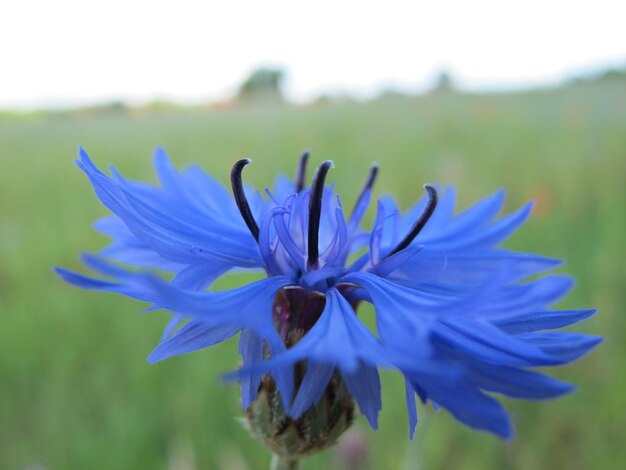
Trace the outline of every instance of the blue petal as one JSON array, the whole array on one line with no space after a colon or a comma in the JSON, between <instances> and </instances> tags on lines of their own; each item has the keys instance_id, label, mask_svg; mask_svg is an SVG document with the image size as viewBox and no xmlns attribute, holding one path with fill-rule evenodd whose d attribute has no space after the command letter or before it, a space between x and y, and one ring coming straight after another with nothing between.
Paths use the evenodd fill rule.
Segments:
<instances>
[{"instance_id":1,"label":"blue petal","mask_svg":"<svg viewBox=\"0 0 626 470\"><path fill-rule=\"evenodd\" d=\"M510 367L500 366L496 366L489 364L476 362L472 364L468 377L479 387L493 392L500 393L513 398L536 399L540 399L553 398L570 392L574 390L574 386L544 375L533 372Z\"/></svg>"},{"instance_id":2,"label":"blue petal","mask_svg":"<svg viewBox=\"0 0 626 470\"><path fill-rule=\"evenodd\" d=\"M200 290L208 288L214 281L232 267L226 264L214 263L210 264L206 263L201 264L191 265L179 271L172 281L174 285L184 289L195 290Z\"/></svg>"},{"instance_id":3,"label":"blue petal","mask_svg":"<svg viewBox=\"0 0 626 470\"><path fill-rule=\"evenodd\" d=\"M198 292L182 289L174 284L165 282L153 275L128 271L93 256L86 256L85 261L88 265L106 275L119 278L120 283L107 282L72 273L62 269L56 269L64 279L81 287L95 289L114 291L135 298L153 303L158 307L185 314L212 326L229 324L253 328L267 340L271 348L280 348L283 344L273 326L272 307L275 295L280 288L293 284L292 279L281 275L252 283L236 289L216 292Z\"/></svg>"},{"instance_id":4,"label":"blue petal","mask_svg":"<svg viewBox=\"0 0 626 470\"><path fill-rule=\"evenodd\" d=\"M289 411L289 415L294 419L298 419L301 415L320 400L332 376L335 369L333 365L321 363L316 363L312 361L307 361L307 369L304 377Z\"/></svg>"},{"instance_id":5,"label":"blue petal","mask_svg":"<svg viewBox=\"0 0 626 470\"><path fill-rule=\"evenodd\" d=\"M461 249L476 249L487 248L495 246L504 240L514 232L527 218L530 214L532 207L532 203L528 203L517 211L502 218L479 231L468 236L459 236L454 239L442 241L442 244L448 252ZM426 242L419 240L420 244ZM436 242L435 238L432 242Z\"/></svg>"},{"instance_id":6,"label":"blue petal","mask_svg":"<svg viewBox=\"0 0 626 470\"><path fill-rule=\"evenodd\" d=\"M471 380L479 388L494 392L501 393L514 398L541 399L552 398L574 390L571 385L543 375L514 367L504 366L486 362L479 358L459 349L451 348L446 349L439 348L438 353L452 364L462 368L463 374Z\"/></svg>"},{"instance_id":7,"label":"blue petal","mask_svg":"<svg viewBox=\"0 0 626 470\"><path fill-rule=\"evenodd\" d=\"M151 193L141 191L119 179L115 181L109 178L94 165L85 152L81 149L78 165L88 176L100 200L123 220L136 237L167 260L184 263L194 263L197 258L191 252L191 247L207 243L213 244L215 253L223 253L231 257L237 256L241 257L240 266L260 266L260 258L256 244L249 243L251 236L242 220L239 227L235 228L214 218L209 218L186 200L181 198L169 202ZM250 260L256 260L253 265Z\"/></svg>"},{"instance_id":8,"label":"blue petal","mask_svg":"<svg viewBox=\"0 0 626 470\"><path fill-rule=\"evenodd\" d=\"M561 359L555 356L548 354L540 348L509 335L490 324L474 321L455 315L440 320L434 328L434 337L437 344L445 345L469 355L494 364L514 366L535 366L554 365L564 363Z\"/></svg>"},{"instance_id":9,"label":"blue petal","mask_svg":"<svg viewBox=\"0 0 626 470\"><path fill-rule=\"evenodd\" d=\"M160 341L163 342L167 340L174 332L180 323L185 319L184 315L178 313L174 313L164 329ZM147 309L150 310L152 309Z\"/></svg>"},{"instance_id":10,"label":"blue petal","mask_svg":"<svg viewBox=\"0 0 626 470\"><path fill-rule=\"evenodd\" d=\"M449 383L434 381L419 382L419 386L423 387L431 399L435 400L440 405L445 408L459 421L475 429L485 430L493 433L504 439L512 438L512 430L509 418L506 412L499 402L483 393L468 381L461 381Z\"/></svg>"},{"instance_id":11,"label":"blue petal","mask_svg":"<svg viewBox=\"0 0 626 470\"><path fill-rule=\"evenodd\" d=\"M151 280L151 301L160 307L165 308L191 316L208 324L218 324L229 323L238 324L244 327L256 328L259 333L275 332L272 321L272 306L275 296L279 289L293 283L290 278L276 276L249 284L232 290L211 292L195 292L181 290L170 284Z\"/></svg>"},{"instance_id":12,"label":"blue petal","mask_svg":"<svg viewBox=\"0 0 626 470\"><path fill-rule=\"evenodd\" d=\"M129 218L125 221L133 232L141 236L145 243L157 251L161 252L162 256L178 257L184 262L193 262L190 249L194 246L212 246L211 251L217 255L216 261L237 259L240 267L256 267L261 265L257 244L252 243L252 235L243 227L236 229L228 227L218 221L201 221L192 219L176 205L165 206L161 204L156 204L152 201L141 199L129 191L124 191L123 196L127 202ZM218 257L223 254L224 258Z\"/></svg>"},{"instance_id":13,"label":"blue petal","mask_svg":"<svg viewBox=\"0 0 626 470\"><path fill-rule=\"evenodd\" d=\"M187 218L203 225L210 221L219 221L221 225L229 229L238 228L243 230L242 221L231 194L222 185L207 174L200 167L193 165L179 173L171 163L163 149L156 148L154 158L154 166L163 189L150 187L147 196L165 206L175 204L179 212L183 212Z\"/></svg>"},{"instance_id":14,"label":"blue petal","mask_svg":"<svg viewBox=\"0 0 626 470\"><path fill-rule=\"evenodd\" d=\"M504 331L510 334L527 333L542 330L548 330L560 328L573 324L588 318L596 313L595 309L587 310L564 310L560 311L548 310L538 310L517 312L517 313L491 318L492 323Z\"/></svg>"},{"instance_id":15,"label":"blue petal","mask_svg":"<svg viewBox=\"0 0 626 470\"><path fill-rule=\"evenodd\" d=\"M76 286L86 289L90 289L112 291L118 291L121 285L118 283L111 282L93 278L65 269L66 268L55 267L54 270L64 281Z\"/></svg>"},{"instance_id":16,"label":"blue petal","mask_svg":"<svg viewBox=\"0 0 626 470\"><path fill-rule=\"evenodd\" d=\"M110 216L97 220L94 224L94 228L98 231L108 236L112 239L112 243L100 252L102 256L114 259L124 263L141 267L157 268L170 272L176 272L181 268L181 264L173 262L162 257L133 234L119 217L115 216Z\"/></svg>"},{"instance_id":17,"label":"blue petal","mask_svg":"<svg viewBox=\"0 0 626 470\"><path fill-rule=\"evenodd\" d=\"M376 367L360 362L358 368L352 372L342 370L342 377L350 394L354 398L363 414L366 418L373 429L377 429L378 414L382 407L380 378Z\"/></svg>"},{"instance_id":18,"label":"blue petal","mask_svg":"<svg viewBox=\"0 0 626 470\"><path fill-rule=\"evenodd\" d=\"M289 410L290 404L292 401L294 389L294 371L291 364L283 365L278 365L274 366L273 364L269 369L276 383L281 399L284 410ZM269 340L267 334L262 335L268 344L269 344L271 356L275 356L286 350L282 342L272 343L271 337ZM244 369L246 366L244 363Z\"/></svg>"},{"instance_id":19,"label":"blue petal","mask_svg":"<svg viewBox=\"0 0 626 470\"><path fill-rule=\"evenodd\" d=\"M192 352L217 344L229 338L241 330L241 327L233 325L208 326L197 321L192 321L180 329L170 338L158 345L148 357L148 362L154 363L176 355Z\"/></svg>"},{"instance_id":20,"label":"blue petal","mask_svg":"<svg viewBox=\"0 0 626 470\"><path fill-rule=\"evenodd\" d=\"M501 209L504 202L505 193L502 189L492 195L485 198L466 209L458 215L445 227L441 227L440 234L432 234L437 243L452 239L456 237L465 237L469 234L481 229L493 219ZM428 237L428 232L426 232L424 238Z\"/></svg>"},{"instance_id":21,"label":"blue petal","mask_svg":"<svg viewBox=\"0 0 626 470\"><path fill-rule=\"evenodd\" d=\"M377 265L373 267L372 272L381 277L386 277L391 273L406 264L414 264L418 266L419 262L413 263L413 257L419 253L424 247L420 245L413 245L380 261Z\"/></svg>"},{"instance_id":22,"label":"blue petal","mask_svg":"<svg viewBox=\"0 0 626 470\"><path fill-rule=\"evenodd\" d=\"M300 280L303 286L312 287L321 282L331 278L337 277L345 272L345 268L337 266L325 266L321 268L307 273L302 276Z\"/></svg>"},{"instance_id":23,"label":"blue petal","mask_svg":"<svg viewBox=\"0 0 626 470\"><path fill-rule=\"evenodd\" d=\"M120 186L105 175L93 164L85 152L81 148L80 153L80 160L76 163L88 176L97 195L102 202L106 206L123 220L132 232L151 248L167 259L178 262L185 262L190 260L188 256L188 247L181 248L179 240L172 239L157 226L152 225L137 216L127 202L124 192Z\"/></svg>"},{"instance_id":24,"label":"blue petal","mask_svg":"<svg viewBox=\"0 0 626 470\"><path fill-rule=\"evenodd\" d=\"M250 366L258 363L263 360L263 340L252 330L248 329L244 329L240 335L239 348L239 352L243 359L244 366ZM242 406L245 411L256 399L262 376L260 372L253 372L241 378L241 384Z\"/></svg>"},{"instance_id":25,"label":"blue petal","mask_svg":"<svg viewBox=\"0 0 626 470\"><path fill-rule=\"evenodd\" d=\"M361 196L358 200L351 215L349 219L348 226L348 232L351 234L355 232L358 228L366 211L370 201L372 192L371 189L368 189L363 192Z\"/></svg>"},{"instance_id":26,"label":"blue petal","mask_svg":"<svg viewBox=\"0 0 626 470\"><path fill-rule=\"evenodd\" d=\"M171 163L167 154L163 148L159 147L155 149L154 158L154 166L158 177L163 188L174 193L182 193L182 186L180 182L180 177L177 171Z\"/></svg>"},{"instance_id":27,"label":"blue petal","mask_svg":"<svg viewBox=\"0 0 626 470\"><path fill-rule=\"evenodd\" d=\"M415 391L409 381L405 379L405 392L409 421L409 427L410 439L413 440L416 426L418 422L418 418L415 400Z\"/></svg>"},{"instance_id":28,"label":"blue petal","mask_svg":"<svg viewBox=\"0 0 626 470\"><path fill-rule=\"evenodd\" d=\"M458 420L476 429L486 430L505 438L511 437L512 432L508 416L502 406L497 401L481 392L476 385L469 380L459 365L446 359L441 360L424 360L411 369L401 369L410 386L417 392L423 403L430 399L435 409L440 406L444 407Z\"/></svg>"},{"instance_id":29,"label":"blue petal","mask_svg":"<svg viewBox=\"0 0 626 470\"><path fill-rule=\"evenodd\" d=\"M570 362L575 360L586 354L604 340L600 337L569 332L541 332L539 333L526 333L515 336L517 338L527 343L539 348L547 354L559 358L564 362Z\"/></svg>"},{"instance_id":30,"label":"blue petal","mask_svg":"<svg viewBox=\"0 0 626 470\"><path fill-rule=\"evenodd\" d=\"M377 207L377 212L375 221L370 235L369 246L369 255L372 265L376 265L380 262L381 254L381 240L383 239L385 218L385 209L383 203L379 200Z\"/></svg>"},{"instance_id":31,"label":"blue petal","mask_svg":"<svg viewBox=\"0 0 626 470\"><path fill-rule=\"evenodd\" d=\"M572 288L573 282L572 277L561 275L549 275L523 284L505 285L511 273L503 273L500 280L496 280L482 289L477 291L475 296L469 296L459 303L459 308L469 308L476 314L488 319L495 318L504 314L509 315L517 312L544 309L558 300Z\"/></svg>"},{"instance_id":32,"label":"blue petal","mask_svg":"<svg viewBox=\"0 0 626 470\"><path fill-rule=\"evenodd\" d=\"M428 331L429 327L436 318L436 314L440 309L445 307L446 298L408 288L370 273L350 273L340 279L340 282L353 283L360 286L366 290L375 308L378 333L385 342L395 343L401 338L409 338L414 341Z\"/></svg>"},{"instance_id":33,"label":"blue petal","mask_svg":"<svg viewBox=\"0 0 626 470\"><path fill-rule=\"evenodd\" d=\"M547 305L553 304L564 296L574 286L574 281L572 277L563 275L551 275L543 277L531 282L526 283L518 287L512 287L509 292L504 292L503 297L508 297L506 305L508 309L519 308L528 308L532 306ZM514 303L509 302L515 297Z\"/></svg>"},{"instance_id":34,"label":"blue petal","mask_svg":"<svg viewBox=\"0 0 626 470\"><path fill-rule=\"evenodd\" d=\"M54 270L64 281L81 288L92 290L99 290L113 292L133 298L149 302L151 301L151 295L141 283L132 282L124 283L106 281L79 274L63 268L55 267ZM146 273L145 277L146 279L151 276Z\"/></svg>"},{"instance_id":35,"label":"blue petal","mask_svg":"<svg viewBox=\"0 0 626 470\"><path fill-rule=\"evenodd\" d=\"M453 289L460 292L467 291L485 284L499 272L507 272L511 281L516 281L558 266L562 261L531 254L517 253L501 250L462 251L458 252L435 251L426 245L415 257L411 257L396 266L386 274L375 271L378 275L384 275L393 280L411 287L428 289L428 283L434 283L441 288Z\"/></svg>"},{"instance_id":36,"label":"blue petal","mask_svg":"<svg viewBox=\"0 0 626 470\"><path fill-rule=\"evenodd\" d=\"M294 181L291 178L284 175L278 175L274 181L273 188L273 192L277 200L282 201L286 200L290 196L296 193L296 189Z\"/></svg>"},{"instance_id":37,"label":"blue petal","mask_svg":"<svg viewBox=\"0 0 626 470\"><path fill-rule=\"evenodd\" d=\"M263 375L261 368L255 367L262 363L265 353L265 345L263 336L259 335L252 329L248 328L244 328L240 336L239 351L243 359L243 363L242 368L249 372L245 374L226 374L225 380L231 380L236 378L241 380L242 404L244 410L248 408L252 402L256 399L260 383ZM293 379L293 370L291 366L285 367L270 367L265 369L271 372L279 392L283 407L288 410L292 399L294 386ZM285 348L281 345L276 349L272 349L272 355L277 354Z\"/></svg>"},{"instance_id":38,"label":"blue petal","mask_svg":"<svg viewBox=\"0 0 626 470\"><path fill-rule=\"evenodd\" d=\"M435 293L449 291L457 286L453 282L442 280L446 273L448 262L448 255L444 253L433 254L426 251L427 247L415 244L382 261L370 271L393 282L415 289ZM464 291L470 286L461 285Z\"/></svg>"}]
</instances>

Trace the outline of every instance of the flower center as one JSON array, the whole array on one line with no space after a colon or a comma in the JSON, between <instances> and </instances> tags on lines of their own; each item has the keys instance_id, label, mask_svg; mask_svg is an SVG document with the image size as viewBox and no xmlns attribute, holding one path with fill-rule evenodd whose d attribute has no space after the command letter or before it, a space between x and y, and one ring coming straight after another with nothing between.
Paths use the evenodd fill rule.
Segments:
<instances>
[{"instance_id":1,"label":"flower center","mask_svg":"<svg viewBox=\"0 0 626 470\"><path fill-rule=\"evenodd\" d=\"M320 317L325 307L326 299L322 293L316 291L311 292L299 287L289 287L280 290L275 298L272 311L273 315L274 324L286 347L292 347L310 330Z\"/></svg>"},{"instance_id":2,"label":"flower center","mask_svg":"<svg viewBox=\"0 0 626 470\"><path fill-rule=\"evenodd\" d=\"M329 170L333 165L332 161L326 161L319 166L314 175L311 187L311 191L309 201L308 245L308 251L307 264L310 271L318 267L319 249L319 228L325 179Z\"/></svg>"},{"instance_id":3,"label":"flower center","mask_svg":"<svg viewBox=\"0 0 626 470\"><path fill-rule=\"evenodd\" d=\"M329 160L320 165L314 174L309 195L308 206L308 225L306 229L307 242L305 251L306 263L305 271L309 273L316 271L320 268L319 236L322 205L325 189L325 180L329 170L334 164ZM255 240L259 243L260 233L259 226L253 216L243 188L242 177L243 168L251 162L247 157L236 162L231 171L231 183L235 201L243 219ZM427 224L436 209L438 198L436 190L431 185L425 185L428 197L425 209L413 225L408 234L385 257L389 257L407 248ZM367 180L353 210L348 228L343 231L343 243L350 243L349 237L357 228L368 203L371 190L378 173L378 167L373 165ZM296 193L300 193L305 186L306 168L310 152L305 151L300 158L296 176L295 185ZM292 257L299 250L291 245L288 249Z\"/></svg>"}]
</instances>

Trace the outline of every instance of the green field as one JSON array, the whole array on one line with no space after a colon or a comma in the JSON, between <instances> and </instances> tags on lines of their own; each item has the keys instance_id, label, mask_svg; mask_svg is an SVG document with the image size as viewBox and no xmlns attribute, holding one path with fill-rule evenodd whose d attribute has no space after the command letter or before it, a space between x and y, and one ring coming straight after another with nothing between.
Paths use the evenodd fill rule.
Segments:
<instances>
[{"instance_id":1,"label":"green field","mask_svg":"<svg viewBox=\"0 0 626 470\"><path fill-rule=\"evenodd\" d=\"M129 114L0 116L0 469L264 469L270 456L241 426L238 387L221 383L218 376L238 365L235 341L151 366L144 360L158 340L167 317L162 311L138 315L144 304L114 295L82 291L60 281L51 270L55 264L80 270L79 252L100 250L107 240L92 230L91 221L106 214L83 175L73 164L78 144L84 146L98 165L115 164L127 177L153 180L152 148L163 145L178 166L198 162L225 183L233 161L247 155L254 159L244 178L258 186L270 186L276 172L292 173L301 149L311 148L314 163L332 158L336 166L331 175L348 208L355 199L372 160L382 167L375 194L390 192L406 207L421 195L423 182L455 183L462 207L502 186L508 189L507 210L513 210L532 197L538 201L533 217L506 245L568 260L562 271L572 273L579 282L562 306L599 308L600 314L575 329L607 337L605 343L583 360L555 371L555 375L578 385L576 393L552 402L505 402L516 422L516 438L506 444L489 435L466 429L443 411L421 408L415 442L409 441L402 383L394 373L385 373L380 428L374 433L360 417L355 427L367 437L371 469L489 468L556 469L618 468L625 464L626 392L626 264L624 260L626 229L626 80L612 79L543 91L498 95L434 94L418 97L390 96L366 103L321 104L305 107L246 108L139 115ZM333 468L333 451L307 460L304 469Z\"/></svg>"}]
</instances>

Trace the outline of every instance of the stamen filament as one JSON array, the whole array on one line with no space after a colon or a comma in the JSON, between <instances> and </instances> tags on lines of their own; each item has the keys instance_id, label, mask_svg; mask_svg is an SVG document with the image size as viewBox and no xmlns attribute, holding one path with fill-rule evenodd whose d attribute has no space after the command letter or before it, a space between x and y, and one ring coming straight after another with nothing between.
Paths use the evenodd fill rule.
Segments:
<instances>
[{"instance_id":1,"label":"stamen filament","mask_svg":"<svg viewBox=\"0 0 626 470\"><path fill-rule=\"evenodd\" d=\"M250 207L244 192L242 180L242 171L252 160L248 158L244 158L235 163L231 171L231 184L235 201L243 219L254 238L258 243L259 237L259 228L251 212Z\"/></svg>"},{"instance_id":2,"label":"stamen filament","mask_svg":"<svg viewBox=\"0 0 626 470\"><path fill-rule=\"evenodd\" d=\"M329 160L321 164L316 171L314 175L309 198L309 213L308 236L308 251L307 264L309 268L316 268L318 263L319 253L319 230L322 202L324 191L324 187L325 179L329 169L333 166L333 162Z\"/></svg>"},{"instance_id":3,"label":"stamen filament","mask_svg":"<svg viewBox=\"0 0 626 470\"><path fill-rule=\"evenodd\" d=\"M351 218L352 218L366 196L367 191L371 189L377 177L378 172L379 168L377 164L372 164L368 178L356 202L352 211Z\"/></svg>"},{"instance_id":4,"label":"stamen filament","mask_svg":"<svg viewBox=\"0 0 626 470\"><path fill-rule=\"evenodd\" d=\"M427 191L429 199L425 209L413 226L411 230L407 235L386 257L389 257L408 247L410 243L414 240L424 227L434 212L438 201L438 196L436 190L430 185L424 185L424 189Z\"/></svg>"},{"instance_id":5,"label":"stamen filament","mask_svg":"<svg viewBox=\"0 0 626 470\"><path fill-rule=\"evenodd\" d=\"M297 193L301 192L304 187L306 176L306 169L308 160L310 153L307 149L301 155L298 167L296 178L296 189L295 187Z\"/></svg>"}]
</instances>

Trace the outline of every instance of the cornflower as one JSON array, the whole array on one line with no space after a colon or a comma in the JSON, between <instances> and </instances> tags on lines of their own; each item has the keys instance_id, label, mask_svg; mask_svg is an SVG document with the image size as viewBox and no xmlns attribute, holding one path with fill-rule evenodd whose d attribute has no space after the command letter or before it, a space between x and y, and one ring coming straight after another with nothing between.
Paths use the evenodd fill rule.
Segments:
<instances>
[{"instance_id":1,"label":"cornflower","mask_svg":"<svg viewBox=\"0 0 626 470\"><path fill-rule=\"evenodd\" d=\"M238 334L242 366L227 376L241 381L241 400L251 428L278 456L293 460L332 444L353 421L356 406L374 429L382 406L379 368L396 369L404 378L411 439L417 422L416 398L447 410L460 422L507 439L513 434L507 413L491 392L515 398L540 399L556 397L572 390L571 385L528 369L565 364L586 354L601 338L569 332L548 332L590 317L595 310L555 310L549 307L572 288L572 278L558 274L538 275L560 264L558 260L497 247L530 216L531 202L509 215L497 218L506 194L501 190L455 215L455 189L425 185L425 196L404 214L389 195L378 199L376 217L369 232L361 223L370 201L379 167L373 165L354 207L347 216L339 198L326 180L333 163L327 160L316 169L309 187L306 183L307 151L300 159L294 181L282 175L265 195L243 185L242 172L250 159L236 161L231 172L232 195L196 165L178 173L162 149L156 151L155 164L160 186L126 180L112 167L110 177L97 168L81 148L78 166L88 177L99 199L115 214L97 222L96 228L114 241L98 255L84 255L86 265L112 280L98 279L57 267L61 278L82 288L110 291L145 301L174 313L159 344L147 358L150 363L212 346ZM207 291L214 281L230 271L263 270L266 278L231 290ZM376 332L370 331L356 313L363 302L374 304ZM172 274L168 279L156 275L154 269Z\"/></svg>"}]
</instances>

